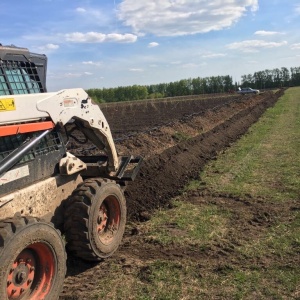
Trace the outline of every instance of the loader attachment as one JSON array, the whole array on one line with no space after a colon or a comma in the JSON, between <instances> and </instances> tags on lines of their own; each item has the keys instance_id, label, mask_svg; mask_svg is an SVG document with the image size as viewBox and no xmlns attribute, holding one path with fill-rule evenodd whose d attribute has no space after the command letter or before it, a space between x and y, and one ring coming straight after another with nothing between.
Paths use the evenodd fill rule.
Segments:
<instances>
[{"instance_id":1,"label":"loader attachment","mask_svg":"<svg viewBox=\"0 0 300 300\"><path fill-rule=\"evenodd\" d=\"M104 155L99 156L78 156L78 158L86 164L87 168L85 171L81 172L81 176L86 178L91 177L101 177L110 179L118 181L133 181L136 177L140 169L143 159L143 158L139 156L133 157L135 156L120 156L119 159L120 164L117 173L112 176L107 174L107 167L108 157Z\"/></svg>"}]
</instances>

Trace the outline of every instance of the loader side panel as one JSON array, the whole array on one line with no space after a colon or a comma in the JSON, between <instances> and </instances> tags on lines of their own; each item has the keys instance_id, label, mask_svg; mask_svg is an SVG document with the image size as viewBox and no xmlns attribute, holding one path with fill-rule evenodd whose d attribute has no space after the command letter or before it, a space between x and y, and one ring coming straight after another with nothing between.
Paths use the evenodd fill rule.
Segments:
<instances>
[{"instance_id":1,"label":"loader side panel","mask_svg":"<svg viewBox=\"0 0 300 300\"><path fill-rule=\"evenodd\" d=\"M41 218L47 221L51 221L57 228L62 227L64 220L64 202L71 194L78 184L82 182L82 178L78 173L70 176L61 176L59 175L40 181L22 189L15 191L4 196L0 196L0 220L6 219L9 216L14 216L16 213L24 216L31 216Z\"/></svg>"}]
</instances>

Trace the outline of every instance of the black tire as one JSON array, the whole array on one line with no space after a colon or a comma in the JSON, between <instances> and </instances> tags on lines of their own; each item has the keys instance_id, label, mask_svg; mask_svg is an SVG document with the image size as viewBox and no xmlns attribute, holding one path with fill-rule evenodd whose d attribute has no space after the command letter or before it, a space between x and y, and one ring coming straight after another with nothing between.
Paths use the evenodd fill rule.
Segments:
<instances>
[{"instance_id":1,"label":"black tire","mask_svg":"<svg viewBox=\"0 0 300 300\"><path fill-rule=\"evenodd\" d=\"M66 271L66 255L64 243L59 232L55 229L51 223L40 221L32 217L21 217L21 216L5 220L0 222L0 299L6 300L21 299L39 300L43 299L48 300L58 299L62 289Z\"/></svg>"},{"instance_id":2,"label":"black tire","mask_svg":"<svg viewBox=\"0 0 300 300\"><path fill-rule=\"evenodd\" d=\"M116 251L120 244L124 233L126 221L126 203L124 195L119 185L112 181L97 179L90 179L85 181L73 192L66 205L65 214L65 222L64 226L67 243L67 249L75 255L86 260L93 261L97 261L110 256Z\"/></svg>"}]
</instances>

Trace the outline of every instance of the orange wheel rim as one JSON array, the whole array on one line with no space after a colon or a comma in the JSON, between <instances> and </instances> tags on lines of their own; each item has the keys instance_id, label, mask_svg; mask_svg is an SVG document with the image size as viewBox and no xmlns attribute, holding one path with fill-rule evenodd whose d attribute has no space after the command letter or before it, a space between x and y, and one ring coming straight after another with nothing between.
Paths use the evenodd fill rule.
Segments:
<instances>
[{"instance_id":1,"label":"orange wheel rim","mask_svg":"<svg viewBox=\"0 0 300 300\"><path fill-rule=\"evenodd\" d=\"M121 217L121 211L119 202L117 198L113 196L108 196L102 203L99 209L97 220L97 226L96 224L99 239L102 243L107 244L111 243L113 239L119 228Z\"/></svg>"},{"instance_id":2,"label":"orange wheel rim","mask_svg":"<svg viewBox=\"0 0 300 300\"><path fill-rule=\"evenodd\" d=\"M56 271L56 262L54 254L50 247L43 243L34 243L23 249L14 261L10 267L7 278L7 296L9 300L27 298L30 296L30 300L42 300L47 296L51 288L53 279Z\"/></svg>"}]
</instances>

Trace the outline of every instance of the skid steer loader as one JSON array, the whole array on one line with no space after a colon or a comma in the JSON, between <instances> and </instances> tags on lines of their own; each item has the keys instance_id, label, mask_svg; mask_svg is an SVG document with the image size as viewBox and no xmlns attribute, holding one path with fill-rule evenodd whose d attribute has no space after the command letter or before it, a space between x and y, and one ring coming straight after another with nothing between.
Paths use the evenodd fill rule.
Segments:
<instances>
[{"instance_id":1,"label":"skid steer loader","mask_svg":"<svg viewBox=\"0 0 300 300\"><path fill-rule=\"evenodd\" d=\"M62 289L66 270L66 256L65 245L60 232L64 232L67 249L75 255L86 260L97 261L110 256L118 248L124 232L126 219L126 206L124 191L127 182L134 180L140 168L142 157L118 156L109 126L98 105L94 104L83 89L68 89L55 92L47 92L46 87L47 56L31 53L28 49L11 46L0 46L0 299L29 299L34 300L57 299ZM99 150L95 156L77 156L68 151L68 143L71 139L80 140L80 135L94 144Z\"/></svg>"}]
</instances>

